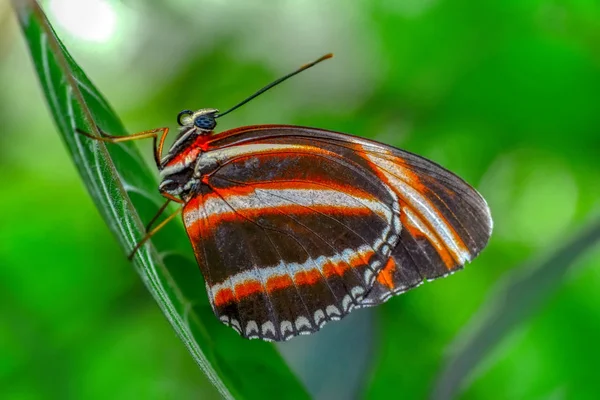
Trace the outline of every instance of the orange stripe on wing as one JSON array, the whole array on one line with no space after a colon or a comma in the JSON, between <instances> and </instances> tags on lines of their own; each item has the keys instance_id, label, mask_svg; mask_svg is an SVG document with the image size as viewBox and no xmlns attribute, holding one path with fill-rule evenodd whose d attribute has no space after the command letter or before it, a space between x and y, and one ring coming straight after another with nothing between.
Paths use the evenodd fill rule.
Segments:
<instances>
[{"instance_id":1,"label":"orange stripe on wing","mask_svg":"<svg viewBox=\"0 0 600 400\"><path fill-rule=\"evenodd\" d=\"M284 289L293 285L294 284L291 278L286 275L281 276L276 276L271 278L267 280L266 287L268 294L278 290Z\"/></svg>"},{"instance_id":2,"label":"orange stripe on wing","mask_svg":"<svg viewBox=\"0 0 600 400\"><path fill-rule=\"evenodd\" d=\"M429 199L430 195L435 195L421 180L419 176L410 169L402 158L395 156L387 150L380 149L376 154L358 144L355 149L368 161L375 172L398 196L401 209L401 223L413 236L427 239L435 248L448 270L464 263L460 260L464 257L460 253L470 255L470 251L456 231L441 212ZM437 220L441 221L449 235L456 249L449 248L440 232L432 225L430 221L413 206L409 197L403 191L396 187L390 179L400 181L412 188L420 194L423 206L434 213ZM410 210L416 223L411 222L407 217L407 210ZM376 160L380 161L379 166Z\"/></svg>"},{"instance_id":3,"label":"orange stripe on wing","mask_svg":"<svg viewBox=\"0 0 600 400\"><path fill-rule=\"evenodd\" d=\"M344 193L354 198L360 199L377 200L372 194L351 186L341 185L335 182L295 180L296 181L275 181L255 183L250 183L241 184L232 188L219 188L213 187L213 189L219 193L209 193L203 196L194 196L185 206L186 209L193 209L201 207L211 198L226 198L232 196L248 196L255 195L256 191L261 189L266 190L313 190L318 191L329 190Z\"/></svg>"},{"instance_id":4,"label":"orange stripe on wing","mask_svg":"<svg viewBox=\"0 0 600 400\"><path fill-rule=\"evenodd\" d=\"M343 276L344 273L350 268L347 263L330 262L326 262L323 267L323 271L324 275L328 277L335 276Z\"/></svg>"},{"instance_id":5,"label":"orange stripe on wing","mask_svg":"<svg viewBox=\"0 0 600 400\"><path fill-rule=\"evenodd\" d=\"M363 216L367 216L371 214L370 210L363 208L350 208L326 206L317 205L313 206L309 209L305 207L289 205L291 206L265 207L250 209L246 209L237 212L233 211L208 216L205 226L199 221L187 227L187 229L195 229L199 226L203 229L211 230L219 224L226 222L244 222L248 219L254 220L259 217L269 215L306 215L318 213L333 215L338 215L345 214L352 217Z\"/></svg>"},{"instance_id":6,"label":"orange stripe on wing","mask_svg":"<svg viewBox=\"0 0 600 400\"><path fill-rule=\"evenodd\" d=\"M453 269L457 264L459 262L446 246L442 245L443 241L432 226L422 219L419 214L402 202L401 203L401 207L403 211L401 214L401 221L404 228L408 230L415 239L420 238L426 239L433 246L448 270Z\"/></svg>"},{"instance_id":7,"label":"orange stripe on wing","mask_svg":"<svg viewBox=\"0 0 600 400\"><path fill-rule=\"evenodd\" d=\"M297 272L294 276L294 280L297 285L311 285L316 283L322 279L322 275L315 269L310 270Z\"/></svg>"},{"instance_id":8,"label":"orange stripe on wing","mask_svg":"<svg viewBox=\"0 0 600 400\"><path fill-rule=\"evenodd\" d=\"M293 279L288 275L275 275L268 278L264 287L260 281L253 279L248 279L235 285L234 290L229 287L218 289L214 295L213 300L216 307L224 306L224 305L238 301L255 294L260 293L270 294L276 291L286 289L295 285L300 286L306 285L310 286L325 278L330 278L336 276L341 276L352 268L357 268L365 265L362 259L368 259L376 254L372 251L363 254L355 253L347 262L326 262L322 272L314 268L296 272Z\"/></svg>"},{"instance_id":9,"label":"orange stripe on wing","mask_svg":"<svg viewBox=\"0 0 600 400\"><path fill-rule=\"evenodd\" d=\"M259 281L250 280L235 286L235 294L237 299L241 299L262 291L262 285Z\"/></svg>"},{"instance_id":10,"label":"orange stripe on wing","mask_svg":"<svg viewBox=\"0 0 600 400\"><path fill-rule=\"evenodd\" d=\"M470 254L469 248L467 247L462 239L443 214L428 198L432 193L428 187L422 182L418 175L406 168L405 174L409 177L411 186L415 187L418 192L422 194L427 202L427 207L435 211L437 218L443 222L451 236L451 239L456 245L460 251ZM438 239L438 243L433 243L432 240L429 240L436 249L449 270L461 264L460 256L451 251L447 246L443 246L444 240L438 231L431 225L427 219L422 217L416 209L410 208L431 231ZM418 229L414 224L408 224L409 231L416 233ZM421 231L420 237L429 237ZM408 204L404 204L403 207L408 207Z\"/></svg>"},{"instance_id":11,"label":"orange stripe on wing","mask_svg":"<svg viewBox=\"0 0 600 400\"><path fill-rule=\"evenodd\" d=\"M377 276L377 281L381 284L389 288L390 289L394 289L395 286L393 280L393 275L395 268L396 270L396 265L395 261L393 257L389 257L388 261L384 267Z\"/></svg>"},{"instance_id":12,"label":"orange stripe on wing","mask_svg":"<svg viewBox=\"0 0 600 400\"><path fill-rule=\"evenodd\" d=\"M234 292L230 289L221 289L215 294L214 298L214 302L216 306L219 306L235 302L235 297Z\"/></svg>"},{"instance_id":13,"label":"orange stripe on wing","mask_svg":"<svg viewBox=\"0 0 600 400\"><path fill-rule=\"evenodd\" d=\"M202 234L198 229L199 224L203 230L214 227L223 222L243 221L246 217L252 219L266 215L289 214L304 215L318 213L333 215L366 216L376 213L382 217L387 218L386 213L391 213L389 207L370 194L353 188L345 187L331 188L308 182L274 182L258 184L251 186L240 186L233 189L220 189L216 192L192 198L184 207L184 221L187 229ZM195 218L194 211L202 208L206 211L205 224ZM262 202L259 196L266 196L269 200ZM289 200L285 196L292 196ZM317 201L324 201L320 205ZM280 203L275 205L271 203Z\"/></svg>"}]
</instances>

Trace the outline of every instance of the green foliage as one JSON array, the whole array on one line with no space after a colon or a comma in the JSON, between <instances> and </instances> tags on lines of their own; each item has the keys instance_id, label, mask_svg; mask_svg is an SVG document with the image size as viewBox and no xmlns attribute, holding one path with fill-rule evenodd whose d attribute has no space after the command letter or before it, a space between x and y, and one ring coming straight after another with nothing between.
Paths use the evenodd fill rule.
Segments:
<instances>
[{"instance_id":1,"label":"green foliage","mask_svg":"<svg viewBox=\"0 0 600 400\"><path fill-rule=\"evenodd\" d=\"M224 110L269 81L331 50L336 58L264 95L218 122L221 130L246 124L279 123L308 125L369 137L421 154L449 168L478 188L489 203L496 224L489 247L463 272L422 286L373 310L354 312L367 334L343 321L324 328L324 332L285 343L283 350L307 343L287 359L302 381L310 383L306 370L332 386L321 392L307 384L308 392L326 397L348 382L363 389L356 397L393 398L457 397L471 399L506 398L596 398L599 390L594 373L600 353L594 341L600 333L600 268L597 225L600 190L600 115L597 111L600 75L597 39L600 35L600 9L595 1L374 1L349 3L343 0L254 3L181 0L174 2L109 2L121 19L111 45L79 39L64 20L71 9L56 11L58 0L43 3L62 39L132 131L162 126L184 108L218 107ZM42 18L20 13L37 71L32 70L12 24L0 24L0 118L3 124L0 140L0 204L3 210L0 227L0 398L215 398L222 395L195 365L199 363L234 397L307 395L271 345L243 340L216 321L208 305L201 278L181 224L173 221L139 254L134 265L195 358L191 358L124 257L162 202L157 194L155 172L140 159L150 160L150 144L104 145L73 134L73 122L93 132L96 123L112 135L126 132L104 99L58 44ZM48 102L69 154L58 141L41 99L52 92ZM118 242L113 239L84 190L77 170ZM41 36L45 35L49 73L43 66ZM358 354L371 354L370 364L357 362ZM45 92L34 78L38 72Z\"/></svg>"},{"instance_id":2,"label":"green foliage","mask_svg":"<svg viewBox=\"0 0 600 400\"><path fill-rule=\"evenodd\" d=\"M155 190L157 183L132 143L105 146L102 142L91 140L75 133L76 127L99 135L98 128L116 135L124 134L124 128L106 101L63 47L39 7L33 3L19 9L20 20L36 69L56 123L86 185L104 219L118 239L125 252L129 251L143 235L143 226L140 217L147 219L156 212L161 201ZM302 388L271 344L255 341L249 343L216 321L208 303L203 283L192 254L176 239L185 235L180 224L172 224L171 231L163 232L152 241L152 246L146 246L135 254L134 264L146 285L194 359L224 398L261 398L265 390L275 390L295 398L306 397Z\"/></svg>"},{"instance_id":3,"label":"green foliage","mask_svg":"<svg viewBox=\"0 0 600 400\"><path fill-rule=\"evenodd\" d=\"M457 393L464 382L504 338L531 316L561 284L566 277L569 270L581 255L585 253L600 241L600 220L596 222L574 237L555 252L541 260L536 260L529 265L523 266L503 277L502 281L495 285L487 300L472 318L471 323L464 328L462 334L457 336L456 351L448 361L438 379L433 399L445 399ZM591 338L595 335L587 335Z\"/></svg>"}]
</instances>

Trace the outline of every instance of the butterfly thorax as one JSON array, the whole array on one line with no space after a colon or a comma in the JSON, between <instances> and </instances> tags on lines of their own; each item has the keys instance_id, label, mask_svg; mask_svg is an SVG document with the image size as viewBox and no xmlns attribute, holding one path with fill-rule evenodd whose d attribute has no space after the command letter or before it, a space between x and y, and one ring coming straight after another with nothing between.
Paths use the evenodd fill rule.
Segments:
<instances>
[{"instance_id":1,"label":"butterfly thorax","mask_svg":"<svg viewBox=\"0 0 600 400\"><path fill-rule=\"evenodd\" d=\"M196 193L201 182L202 173L209 172L198 168L198 160L201 154L207 150L208 142L216 124L214 119L215 109L203 109L193 113L185 111L179 114L178 121L181 126L179 134L161 161L160 174L162 180L158 190L162 193L166 193L181 198L185 201Z\"/></svg>"}]
</instances>

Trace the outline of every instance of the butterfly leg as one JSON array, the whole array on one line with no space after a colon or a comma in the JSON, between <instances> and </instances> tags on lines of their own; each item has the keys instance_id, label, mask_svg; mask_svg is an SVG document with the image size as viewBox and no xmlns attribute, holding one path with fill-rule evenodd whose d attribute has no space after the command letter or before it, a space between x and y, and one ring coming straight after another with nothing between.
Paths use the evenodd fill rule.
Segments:
<instances>
[{"instance_id":1,"label":"butterfly leg","mask_svg":"<svg viewBox=\"0 0 600 400\"><path fill-rule=\"evenodd\" d=\"M151 227L165 210L171 201L181 204L184 204L183 200L177 198L165 192L160 193L165 197L167 198L167 201L163 204L159 210L147 225L146 224L145 231L147 232L149 231Z\"/></svg>"},{"instance_id":2,"label":"butterfly leg","mask_svg":"<svg viewBox=\"0 0 600 400\"><path fill-rule=\"evenodd\" d=\"M131 260L137 251L153 236L169 222L177 216L181 212L182 208L180 208L170 215L153 229L145 234L143 238L139 241L133 249L128 256L128 259ZM153 219L151 222L155 222L158 217L164 210L169 201L167 201L160 211Z\"/></svg>"},{"instance_id":3,"label":"butterfly leg","mask_svg":"<svg viewBox=\"0 0 600 400\"><path fill-rule=\"evenodd\" d=\"M156 164L159 169L161 168L161 164L162 152L165 139L169 131L169 127L158 128L145 131L130 135L115 136L107 134L98 127L97 128L101 136L96 136L75 127L75 132L92 139L104 142L115 143L144 139L149 138L153 138L154 158ZM159 141L158 136L159 132L163 132L162 133Z\"/></svg>"},{"instance_id":4,"label":"butterfly leg","mask_svg":"<svg viewBox=\"0 0 600 400\"><path fill-rule=\"evenodd\" d=\"M152 226L158 219L163 213L172 201L181 204L185 202L167 193L160 193L168 199L161 207L152 219L148 223L145 228L146 235L145 235L141 242L142 243L150 238L146 236L152 236L178 213L179 211L171 215L167 219L151 232L150 231ZM141 243L138 243L135 248L129 256L129 260L141 245Z\"/></svg>"},{"instance_id":5,"label":"butterfly leg","mask_svg":"<svg viewBox=\"0 0 600 400\"><path fill-rule=\"evenodd\" d=\"M170 203L172 199L168 199L161 207L155 215L148 223L145 228L145 232L148 232L151 228L153 224L157 221L160 216L165 210Z\"/></svg>"}]
</instances>

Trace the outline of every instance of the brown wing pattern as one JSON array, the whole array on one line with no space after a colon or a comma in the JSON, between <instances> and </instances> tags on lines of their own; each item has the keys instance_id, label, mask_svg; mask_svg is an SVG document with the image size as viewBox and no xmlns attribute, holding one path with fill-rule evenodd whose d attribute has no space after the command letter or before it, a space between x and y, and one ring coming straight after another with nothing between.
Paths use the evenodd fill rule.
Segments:
<instances>
[{"instance_id":1,"label":"brown wing pattern","mask_svg":"<svg viewBox=\"0 0 600 400\"><path fill-rule=\"evenodd\" d=\"M284 340L299 334L315 332L328 321L341 318L360 304L400 237L400 215L394 207L396 196L367 169L353 161L300 141L264 143L257 141L246 145L239 145L217 152L221 166L205 177L201 192L184 206L184 222L206 280L208 293L215 312L220 319L246 337L273 340Z\"/></svg>"},{"instance_id":2,"label":"brown wing pattern","mask_svg":"<svg viewBox=\"0 0 600 400\"><path fill-rule=\"evenodd\" d=\"M491 232L491 219L486 203L476 191L458 177L430 161L386 145L334 132L291 126L255 126L237 129L213 136L200 157L208 165L218 166L205 175L197 195L184 206L184 222L206 281L207 290L216 315L244 337L281 340L316 331L328 321L342 318L354 308L376 305L429 279L433 279L453 272L475 257L486 244Z\"/></svg>"}]
</instances>

